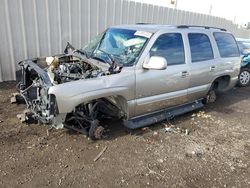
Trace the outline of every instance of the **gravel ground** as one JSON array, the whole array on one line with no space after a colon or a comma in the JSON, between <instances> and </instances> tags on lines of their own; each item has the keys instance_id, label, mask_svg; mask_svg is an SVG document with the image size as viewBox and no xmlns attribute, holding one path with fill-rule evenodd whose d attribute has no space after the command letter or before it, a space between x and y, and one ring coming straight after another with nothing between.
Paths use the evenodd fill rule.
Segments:
<instances>
[{"instance_id":1,"label":"gravel ground","mask_svg":"<svg viewBox=\"0 0 250 188\"><path fill-rule=\"evenodd\" d=\"M0 83L0 187L103 187L211 187L250 187L250 109L250 88L236 88L218 97L217 102L201 109L181 116L170 122L165 122L132 132L124 128L120 122L110 122L110 138L93 142L82 135L66 130L49 130L46 126L33 124L31 125L21 124L15 116L25 108L25 105L10 104L9 99L10 94L15 91L15 84L11 82ZM108 148L95 163L94 158L106 147Z\"/></svg>"}]
</instances>

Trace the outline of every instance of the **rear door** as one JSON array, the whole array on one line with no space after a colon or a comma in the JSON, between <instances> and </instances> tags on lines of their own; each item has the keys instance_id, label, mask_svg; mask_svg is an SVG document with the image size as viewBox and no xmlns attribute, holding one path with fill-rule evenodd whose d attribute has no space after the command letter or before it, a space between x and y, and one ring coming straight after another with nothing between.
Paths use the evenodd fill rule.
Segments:
<instances>
[{"instance_id":1,"label":"rear door","mask_svg":"<svg viewBox=\"0 0 250 188\"><path fill-rule=\"evenodd\" d=\"M238 77L241 59L240 57L240 53L235 39L233 35L229 33L223 32L214 32L213 34L215 41L216 45L218 48L218 52L219 52L217 60L218 62L218 66L217 64L216 70L213 75L214 78L225 75L225 74L230 75L231 79L237 79Z\"/></svg>"},{"instance_id":2,"label":"rear door","mask_svg":"<svg viewBox=\"0 0 250 188\"><path fill-rule=\"evenodd\" d=\"M214 59L214 54L211 43L210 38L211 36L208 35L204 33L188 33L187 36L189 42L191 59L190 57L190 82L188 90L188 99L191 101L199 99L204 97L207 93L210 87L210 84L212 80L212 75L213 73L216 69L216 63Z\"/></svg>"}]
</instances>

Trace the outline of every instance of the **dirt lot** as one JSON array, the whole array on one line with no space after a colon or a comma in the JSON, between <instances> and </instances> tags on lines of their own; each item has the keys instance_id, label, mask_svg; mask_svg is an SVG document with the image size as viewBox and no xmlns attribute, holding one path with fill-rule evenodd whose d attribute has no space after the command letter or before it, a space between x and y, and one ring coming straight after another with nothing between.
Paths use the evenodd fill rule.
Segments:
<instances>
[{"instance_id":1,"label":"dirt lot","mask_svg":"<svg viewBox=\"0 0 250 188\"><path fill-rule=\"evenodd\" d=\"M47 126L20 124L15 115L24 109L25 105L10 105L9 100L9 95L16 90L13 82L0 83L0 183L0 187L110 187L237 187L250 187L250 92L250 88L237 88L219 97L217 102L202 109L177 118L173 121L161 123L150 127L132 132L122 127L121 123L113 123L110 127L110 139L93 142L82 135L66 130L52 130L47 133ZM106 145L107 149L97 161L92 161ZM167 133L165 127L172 127Z\"/></svg>"}]
</instances>

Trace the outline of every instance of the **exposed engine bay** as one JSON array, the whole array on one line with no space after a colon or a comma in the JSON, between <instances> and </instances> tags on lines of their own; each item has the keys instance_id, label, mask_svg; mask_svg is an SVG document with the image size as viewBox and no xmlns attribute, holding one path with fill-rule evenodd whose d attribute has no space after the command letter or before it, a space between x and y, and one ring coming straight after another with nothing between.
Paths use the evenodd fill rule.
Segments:
<instances>
[{"instance_id":1,"label":"exposed engine bay","mask_svg":"<svg viewBox=\"0 0 250 188\"><path fill-rule=\"evenodd\" d=\"M34 62L40 67L44 69L47 73L49 77L52 84L60 84L81 79L85 79L98 77L112 74L120 72L118 71L120 70L114 71L106 70L102 70L102 69L89 62L87 62L83 60L77 56L71 55L59 55L57 56L49 57L38 59Z\"/></svg>"}]
</instances>

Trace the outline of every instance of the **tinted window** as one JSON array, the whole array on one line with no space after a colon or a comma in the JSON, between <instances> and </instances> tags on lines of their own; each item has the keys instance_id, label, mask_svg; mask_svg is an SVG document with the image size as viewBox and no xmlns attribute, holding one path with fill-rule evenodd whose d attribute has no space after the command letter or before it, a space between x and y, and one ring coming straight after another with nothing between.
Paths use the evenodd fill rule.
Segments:
<instances>
[{"instance_id":1,"label":"tinted window","mask_svg":"<svg viewBox=\"0 0 250 188\"><path fill-rule=\"evenodd\" d=\"M214 33L214 35L219 51L221 57L235 57L239 56L239 51L236 42L234 38L231 34L225 33L221 33L217 32L219 33Z\"/></svg>"},{"instance_id":2,"label":"tinted window","mask_svg":"<svg viewBox=\"0 0 250 188\"><path fill-rule=\"evenodd\" d=\"M181 34L173 33L167 33L169 34L164 34L160 36L159 37L154 44L150 51L150 55L153 56L160 56L166 58L168 65L184 64L185 62L185 58L184 47L182 38Z\"/></svg>"},{"instance_id":3,"label":"tinted window","mask_svg":"<svg viewBox=\"0 0 250 188\"><path fill-rule=\"evenodd\" d=\"M191 52L191 56L192 62L195 62L209 60L214 58L212 49L210 41L207 35L203 34L195 33L191 33L193 34L188 34L189 41Z\"/></svg>"}]
</instances>

